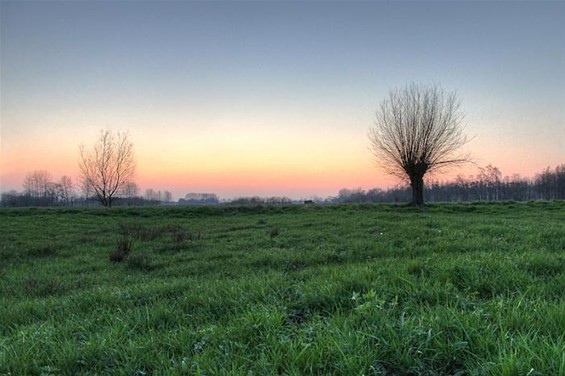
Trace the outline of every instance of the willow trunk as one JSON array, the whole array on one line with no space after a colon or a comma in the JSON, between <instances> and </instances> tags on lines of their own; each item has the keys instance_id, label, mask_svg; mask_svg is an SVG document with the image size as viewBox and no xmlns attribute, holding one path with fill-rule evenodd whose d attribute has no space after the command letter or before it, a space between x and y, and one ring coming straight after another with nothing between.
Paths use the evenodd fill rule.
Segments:
<instances>
[{"instance_id":1,"label":"willow trunk","mask_svg":"<svg viewBox=\"0 0 565 376\"><path fill-rule=\"evenodd\" d=\"M410 184L412 191L412 200L411 204L415 206L420 207L424 205L424 199L423 195L424 191L424 185L423 176L417 175L413 175L415 176L410 176Z\"/></svg>"}]
</instances>

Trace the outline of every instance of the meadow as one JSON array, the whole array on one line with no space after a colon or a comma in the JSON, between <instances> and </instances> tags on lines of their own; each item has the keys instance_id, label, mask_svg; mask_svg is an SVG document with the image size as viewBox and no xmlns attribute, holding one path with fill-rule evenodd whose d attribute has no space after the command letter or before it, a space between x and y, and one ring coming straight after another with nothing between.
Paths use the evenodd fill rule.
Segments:
<instances>
[{"instance_id":1,"label":"meadow","mask_svg":"<svg viewBox=\"0 0 565 376\"><path fill-rule=\"evenodd\" d=\"M491 204L439 204L420 209L391 205L193 207L0 209L0 375L500 375L565 375L565 201Z\"/></svg>"}]
</instances>

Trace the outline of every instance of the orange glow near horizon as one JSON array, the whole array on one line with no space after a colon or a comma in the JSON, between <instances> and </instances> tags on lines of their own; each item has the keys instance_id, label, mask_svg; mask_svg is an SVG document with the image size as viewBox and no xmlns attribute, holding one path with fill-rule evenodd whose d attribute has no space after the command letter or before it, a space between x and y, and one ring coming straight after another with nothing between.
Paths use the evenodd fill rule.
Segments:
<instances>
[{"instance_id":1,"label":"orange glow near horizon","mask_svg":"<svg viewBox=\"0 0 565 376\"><path fill-rule=\"evenodd\" d=\"M224 198L255 195L264 196L287 196L295 198L336 195L341 188L390 188L398 183L395 179L385 175L376 166L369 151L365 133L342 130L327 132L308 130L292 133L280 130L240 127L229 132L203 132L191 134L173 129L162 131L159 135L149 132L129 132L134 145L138 165L137 180L142 195L147 188L172 191L175 198L179 198L190 192L202 192L215 193ZM89 146L85 138L95 139L96 132L81 134L77 133L72 135L30 136L21 144L2 145L1 172L2 190L22 189L23 180L28 172L36 170L48 170L56 181L64 174L78 180L78 145L84 143ZM515 147L502 150L486 142L479 144L475 142L468 146L476 163L439 174L433 178L442 181L452 180L458 175L469 176L477 174L478 167L483 167L490 163L499 168L504 176L510 176L517 173L525 177L533 177L548 166L530 154L525 154Z\"/></svg>"},{"instance_id":2,"label":"orange glow near horizon","mask_svg":"<svg viewBox=\"0 0 565 376\"><path fill-rule=\"evenodd\" d=\"M378 174L371 160L370 153L358 135L343 131L327 134L311 131L302 131L297 134L241 128L236 133L213 135L204 133L189 135L171 130L160 134L159 142L154 141L158 138L152 133L130 132L137 159L137 181L142 193L148 188L173 191L175 198L194 191L216 193L223 197L232 197L248 195L307 197L317 195L333 195L341 188L373 187L379 185ZM26 173L36 170L48 170L55 181L65 174L78 180L78 146L82 143L91 146L83 140L64 141L59 137L29 138L25 144L2 146L2 188L21 190ZM90 137L92 143L96 136L95 132L81 137Z\"/></svg>"},{"instance_id":3,"label":"orange glow near horizon","mask_svg":"<svg viewBox=\"0 0 565 376\"><path fill-rule=\"evenodd\" d=\"M231 188L236 196L238 192L260 192L264 195L314 195L318 192L331 192L336 195L338 188L356 186L374 186L376 174L372 168L368 149L357 147L358 140L350 134L343 132L323 136L314 132L304 132L286 135L275 132L266 132L242 131L231 137L225 136L195 139L186 143L182 140L173 141L167 146L154 147L151 152L139 157L139 174L144 185L159 186L172 186L187 189L228 192ZM149 144L149 140L140 140L141 145Z\"/></svg>"}]
</instances>

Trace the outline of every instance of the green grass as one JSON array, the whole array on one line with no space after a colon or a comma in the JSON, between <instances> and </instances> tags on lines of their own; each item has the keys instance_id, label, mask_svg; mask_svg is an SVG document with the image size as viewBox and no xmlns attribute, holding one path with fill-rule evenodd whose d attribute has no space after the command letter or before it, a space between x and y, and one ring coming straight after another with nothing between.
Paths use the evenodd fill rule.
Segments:
<instances>
[{"instance_id":1,"label":"green grass","mask_svg":"<svg viewBox=\"0 0 565 376\"><path fill-rule=\"evenodd\" d=\"M355 205L333 206L71 209L0 209L0 375L78 375L82 374L157 375L565 375L565 202L533 202L529 203L434 205L423 210L391 205ZM110 260L120 243L132 247L122 261Z\"/></svg>"}]
</instances>

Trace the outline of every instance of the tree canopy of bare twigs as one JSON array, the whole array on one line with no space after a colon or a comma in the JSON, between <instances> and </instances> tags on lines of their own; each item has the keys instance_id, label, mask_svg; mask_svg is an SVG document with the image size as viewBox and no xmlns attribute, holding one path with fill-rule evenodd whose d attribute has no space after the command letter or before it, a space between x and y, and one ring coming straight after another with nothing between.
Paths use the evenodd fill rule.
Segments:
<instances>
[{"instance_id":1,"label":"tree canopy of bare twigs","mask_svg":"<svg viewBox=\"0 0 565 376\"><path fill-rule=\"evenodd\" d=\"M461 101L455 92L446 93L439 85L429 86L421 86L413 83L402 88L391 91L388 98L382 101L376 113L375 123L369 130L370 147L378 163L385 172L410 183L412 190L412 205L423 206L424 175L447 167L461 164L469 161L469 157L460 153L460 148L469 141L463 132L462 122L464 115L461 106Z\"/></svg>"},{"instance_id":2,"label":"tree canopy of bare twigs","mask_svg":"<svg viewBox=\"0 0 565 376\"><path fill-rule=\"evenodd\" d=\"M53 184L51 181L51 176L49 172L45 170L37 170L27 174L24 181L23 185L26 194L32 197L37 198L43 197L44 198L48 196L50 191Z\"/></svg>"},{"instance_id":3,"label":"tree canopy of bare twigs","mask_svg":"<svg viewBox=\"0 0 565 376\"><path fill-rule=\"evenodd\" d=\"M80 156L79 165L82 182L83 187L94 193L103 206L111 207L115 198L122 193L133 181L136 165L133 148L133 144L130 141L127 133L119 133L115 134L108 130L104 130L100 135L91 149L88 149L83 146L80 147Z\"/></svg>"}]
</instances>

